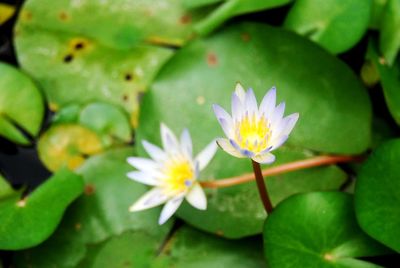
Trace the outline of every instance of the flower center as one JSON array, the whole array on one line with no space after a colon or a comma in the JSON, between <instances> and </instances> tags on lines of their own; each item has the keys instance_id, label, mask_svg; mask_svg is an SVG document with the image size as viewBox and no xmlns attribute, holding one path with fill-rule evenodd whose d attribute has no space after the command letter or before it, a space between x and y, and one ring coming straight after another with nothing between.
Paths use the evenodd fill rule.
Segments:
<instances>
[{"instance_id":1,"label":"flower center","mask_svg":"<svg viewBox=\"0 0 400 268\"><path fill-rule=\"evenodd\" d=\"M266 149L271 132L269 126L268 120L264 116L258 117L254 114L250 116L247 113L240 121L236 123L236 140L239 146L244 149L248 150L255 153L258 153Z\"/></svg>"},{"instance_id":2,"label":"flower center","mask_svg":"<svg viewBox=\"0 0 400 268\"><path fill-rule=\"evenodd\" d=\"M166 164L165 169L165 178L163 179L164 183L164 187L167 195L168 194L174 195L178 192L182 192L186 190L191 187L195 179L194 172L192 165L186 160L174 160Z\"/></svg>"}]
</instances>

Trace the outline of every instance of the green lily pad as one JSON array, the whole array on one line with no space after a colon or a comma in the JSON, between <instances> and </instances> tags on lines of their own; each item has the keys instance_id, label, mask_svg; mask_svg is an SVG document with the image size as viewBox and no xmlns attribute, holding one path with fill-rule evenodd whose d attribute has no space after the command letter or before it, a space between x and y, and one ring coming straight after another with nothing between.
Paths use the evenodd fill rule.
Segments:
<instances>
[{"instance_id":1,"label":"green lily pad","mask_svg":"<svg viewBox=\"0 0 400 268\"><path fill-rule=\"evenodd\" d=\"M124 112L120 108L110 104L104 103L91 103L83 108L79 116L79 122L80 124L89 128L97 133L102 139L104 146L108 147L115 143L127 143L131 141L132 135L130 126L129 119Z\"/></svg>"},{"instance_id":2,"label":"green lily pad","mask_svg":"<svg viewBox=\"0 0 400 268\"><path fill-rule=\"evenodd\" d=\"M363 268L382 267L356 258L379 255L387 252L387 249L369 237L360 229L355 218L353 207L353 199L351 195L338 192L320 192L297 195L290 198L281 203L267 219L264 230L264 250L268 267L272 268L276 267L283 268L296 267L325 268L334 267Z\"/></svg>"},{"instance_id":3,"label":"green lily pad","mask_svg":"<svg viewBox=\"0 0 400 268\"><path fill-rule=\"evenodd\" d=\"M355 195L355 209L357 218L364 231L377 240L397 251L400 252L400 240L399 242L400 232L399 228L400 222L400 169L399 165L400 157L400 140L396 139L385 143L376 149L363 165L356 182Z\"/></svg>"},{"instance_id":4,"label":"green lily pad","mask_svg":"<svg viewBox=\"0 0 400 268\"><path fill-rule=\"evenodd\" d=\"M214 11L204 19L195 25L195 31L202 35L205 35L210 33L226 21L231 18L237 15L263 10L269 9L284 5L293 1L291 0L245 0L247 1L239 0L226 0ZM190 3L186 6L192 7L197 6L195 7L202 6L208 4L213 4L220 1L210 0L199 0L201 1L195 0L197 1L185 1Z\"/></svg>"},{"instance_id":5,"label":"green lily pad","mask_svg":"<svg viewBox=\"0 0 400 268\"><path fill-rule=\"evenodd\" d=\"M174 233L152 265L149 266L153 268L157 267L162 268L168 267L181 268L189 267L194 268L208 267L213 268L228 267L235 268L244 267L248 268L255 267L265 267L265 262L262 253L262 243L256 238L237 240L233 241L227 240L203 233L187 226L183 226Z\"/></svg>"},{"instance_id":6,"label":"green lily pad","mask_svg":"<svg viewBox=\"0 0 400 268\"><path fill-rule=\"evenodd\" d=\"M380 35L380 49L384 56L388 64L391 65L395 62L396 57L400 48L400 0L389 0L385 8L383 17L381 22Z\"/></svg>"},{"instance_id":7,"label":"green lily pad","mask_svg":"<svg viewBox=\"0 0 400 268\"><path fill-rule=\"evenodd\" d=\"M382 18L385 13L385 9L388 2L388 0L372 0L371 13L369 25L369 28L374 29L380 29L381 24L382 22Z\"/></svg>"},{"instance_id":8,"label":"green lily pad","mask_svg":"<svg viewBox=\"0 0 400 268\"><path fill-rule=\"evenodd\" d=\"M66 169L62 169L28 196L20 200L20 194L16 192L14 195L5 198L0 201L0 217L2 220L0 231L0 249L14 250L32 247L40 243L49 237L54 232L62 217L67 206L82 193L83 187L82 178L74 173Z\"/></svg>"},{"instance_id":9,"label":"green lily pad","mask_svg":"<svg viewBox=\"0 0 400 268\"><path fill-rule=\"evenodd\" d=\"M301 35L306 36L320 45L332 53L340 53L346 51L354 46L363 36L367 30L370 18L371 8L371 1L359 0L297 0L289 12L284 23L284 27L294 31Z\"/></svg>"},{"instance_id":10,"label":"green lily pad","mask_svg":"<svg viewBox=\"0 0 400 268\"><path fill-rule=\"evenodd\" d=\"M68 166L71 169L75 169L81 165L88 156L101 152L103 148L101 141L97 134L82 126L75 124L60 124L50 127L40 138L38 144L38 152L40 158L49 170L54 171L64 166Z\"/></svg>"},{"instance_id":11,"label":"green lily pad","mask_svg":"<svg viewBox=\"0 0 400 268\"><path fill-rule=\"evenodd\" d=\"M129 231L133 231L135 237L137 232L151 237L161 243L164 239L172 226L173 220L161 226L158 225L158 218L160 214L161 208L155 208L140 212L132 213L127 210L148 188L127 178L125 174L133 169L127 164L126 158L134 154L133 148L111 149L105 153L90 157L77 172L82 175L85 182L84 194L73 203L67 211L60 226L52 236L38 247L18 253L15 258L19 263L18 267L25 267L29 264L33 268L37 267L44 268L57 266L64 267L76 267L80 261L84 260L86 254L90 255L93 247L97 244Z\"/></svg>"},{"instance_id":12,"label":"green lily pad","mask_svg":"<svg viewBox=\"0 0 400 268\"><path fill-rule=\"evenodd\" d=\"M70 104L60 109L52 118L52 122L51 122L53 125L58 124L69 124L78 123L79 121L79 114L82 109L82 105L78 104Z\"/></svg>"},{"instance_id":13,"label":"green lily pad","mask_svg":"<svg viewBox=\"0 0 400 268\"><path fill-rule=\"evenodd\" d=\"M40 92L30 78L13 67L7 64L0 62L0 135L14 142L25 145L31 144L25 133L32 136L36 136L40 129L44 114L44 106L43 99Z\"/></svg>"},{"instance_id":14,"label":"green lily pad","mask_svg":"<svg viewBox=\"0 0 400 268\"><path fill-rule=\"evenodd\" d=\"M278 101L286 101L286 114L300 112L300 118L288 141L292 145L322 152L342 154L355 154L363 152L369 147L371 139L371 107L369 97L358 79L347 66L312 43L290 32L260 24L242 23L227 28L223 31L203 40L198 40L183 48L166 64L155 80L150 91L143 98L140 122L143 122L138 130L138 140L152 133L151 137L158 136L159 121L164 122L176 131L181 131L185 126L192 130L196 144L204 146L213 139L223 134L211 108L212 103L218 103L228 110L236 81L240 81L246 87L253 87L259 101L269 88L276 84ZM232 55L241 55L233 58ZM170 107L180 107L175 109Z\"/></svg>"},{"instance_id":15,"label":"green lily pad","mask_svg":"<svg viewBox=\"0 0 400 268\"><path fill-rule=\"evenodd\" d=\"M400 74L400 60L398 63L394 63L392 66L388 66L387 63L380 58L376 49L373 41L370 41L368 48L367 58L371 59L378 72L380 77L381 83L384 93L385 100L389 110L392 116L398 125L400 125L400 92L399 90L400 86L400 82L399 78Z\"/></svg>"}]
</instances>

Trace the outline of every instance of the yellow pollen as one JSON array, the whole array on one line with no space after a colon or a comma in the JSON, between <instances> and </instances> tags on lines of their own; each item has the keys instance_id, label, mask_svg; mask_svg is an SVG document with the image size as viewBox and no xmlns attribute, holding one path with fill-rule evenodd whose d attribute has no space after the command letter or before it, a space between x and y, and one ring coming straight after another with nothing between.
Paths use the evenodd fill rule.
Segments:
<instances>
[{"instance_id":1,"label":"yellow pollen","mask_svg":"<svg viewBox=\"0 0 400 268\"><path fill-rule=\"evenodd\" d=\"M172 194L185 191L189 187L190 187L195 179L194 176L194 172L191 164L187 160L172 161L166 165L165 172L164 171L165 176L164 180L165 184L165 189L167 194Z\"/></svg>"},{"instance_id":2,"label":"yellow pollen","mask_svg":"<svg viewBox=\"0 0 400 268\"><path fill-rule=\"evenodd\" d=\"M268 126L268 121L263 115L258 119L254 113L251 117L247 115L243 117L241 121L237 122L236 127L236 140L241 148L243 148L256 153L263 151L267 148L268 141L270 137L270 130Z\"/></svg>"}]
</instances>

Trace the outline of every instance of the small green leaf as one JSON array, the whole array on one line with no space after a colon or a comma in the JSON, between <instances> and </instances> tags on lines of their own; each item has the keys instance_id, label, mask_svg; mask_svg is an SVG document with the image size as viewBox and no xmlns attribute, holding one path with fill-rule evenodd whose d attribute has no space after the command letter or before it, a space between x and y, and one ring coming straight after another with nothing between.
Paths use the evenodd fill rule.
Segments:
<instances>
[{"instance_id":1,"label":"small green leaf","mask_svg":"<svg viewBox=\"0 0 400 268\"><path fill-rule=\"evenodd\" d=\"M54 231L61 220L63 214L67 206L82 193L83 187L82 178L74 173L66 169L62 169L28 196L21 200L18 193L1 200L0 203L0 216L1 220L0 237L0 249L13 250L21 249L31 247L40 243L49 237Z\"/></svg>"},{"instance_id":2,"label":"small green leaf","mask_svg":"<svg viewBox=\"0 0 400 268\"><path fill-rule=\"evenodd\" d=\"M379 74L382 86L384 93L385 100L389 110L392 116L398 125L400 125L400 90L399 92L400 84L400 79L399 81L400 73L400 61L390 66L387 65L386 61L382 60L379 56L376 48L373 41L371 40L368 47L368 52L367 56L371 59L377 70Z\"/></svg>"},{"instance_id":3,"label":"small green leaf","mask_svg":"<svg viewBox=\"0 0 400 268\"><path fill-rule=\"evenodd\" d=\"M284 27L309 38L334 54L346 51L355 45L363 36L367 29L370 18L371 6L371 0L297 0L289 12L284 23Z\"/></svg>"},{"instance_id":4,"label":"small green leaf","mask_svg":"<svg viewBox=\"0 0 400 268\"><path fill-rule=\"evenodd\" d=\"M268 268L293 268L297 267L320 268L338 267L347 268L366 268L381 267L371 263L357 259L358 257L374 256L388 252L388 250L367 236L359 227L355 218L353 207L353 199L351 195L338 192L321 192L296 195L282 202L267 219L264 229L264 250Z\"/></svg>"},{"instance_id":5,"label":"small green leaf","mask_svg":"<svg viewBox=\"0 0 400 268\"><path fill-rule=\"evenodd\" d=\"M287 4L293 0L245 0L247 1L239 0L226 0L214 11L204 19L195 25L195 29L198 33L202 35L206 35L210 33L226 21L231 18L237 15L273 8ZM205 4L217 3L219 1L211 1L197 0L191 3L191 7L196 6L202 6Z\"/></svg>"},{"instance_id":6,"label":"small green leaf","mask_svg":"<svg viewBox=\"0 0 400 268\"><path fill-rule=\"evenodd\" d=\"M400 228L400 189L400 140L396 139L385 143L376 149L363 165L356 182L355 195L355 209L357 218L363 230L377 240L397 251L400 252Z\"/></svg>"},{"instance_id":7,"label":"small green leaf","mask_svg":"<svg viewBox=\"0 0 400 268\"><path fill-rule=\"evenodd\" d=\"M163 268L167 267L182 268L202 268L200 267L215 268L225 267L238 268L265 267L262 251L262 243L258 238L254 238L238 240L227 240L203 233L187 226L183 226L175 232L166 244L162 252L157 257L155 261L150 267L155 268Z\"/></svg>"},{"instance_id":8,"label":"small green leaf","mask_svg":"<svg viewBox=\"0 0 400 268\"><path fill-rule=\"evenodd\" d=\"M83 108L79 116L79 123L83 125L96 132L102 139L104 146L108 147L114 144L126 143L130 142L132 137L130 125L129 120L123 110L118 107L111 104L103 103L91 103Z\"/></svg>"},{"instance_id":9,"label":"small green leaf","mask_svg":"<svg viewBox=\"0 0 400 268\"><path fill-rule=\"evenodd\" d=\"M380 41L380 49L389 65L392 65L395 61L397 55L400 48L400 0L388 0L381 23Z\"/></svg>"},{"instance_id":10,"label":"small green leaf","mask_svg":"<svg viewBox=\"0 0 400 268\"><path fill-rule=\"evenodd\" d=\"M60 109L52 118L52 123L53 125L58 124L78 123L79 118L79 114L82 108L82 105L74 103L66 106Z\"/></svg>"},{"instance_id":11,"label":"small green leaf","mask_svg":"<svg viewBox=\"0 0 400 268\"><path fill-rule=\"evenodd\" d=\"M102 152L103 146L99 137L96 133L82 126L75 124L59 124L53 126L44 133L40 138L38 144L38 150L39 156L42 161L49 170L54 171L64 166L67 166L72 169L75 169L81 165L88 156Z\"/></svg>"},{"instance_id":12,"label":"small green leaf","mask_svg":"<svg viewBox=\"0 0 400 268\"><path fill-rule=\"evenodd\" d=\"M40 92L30 78L13 67L7 64L0 62L0 135L14 142L25 145L31 144L29 140L21 131L21 129L31 136L36 136L40 129L44 113L44 106L43 99Z\"/></svg>"}]
</instances>

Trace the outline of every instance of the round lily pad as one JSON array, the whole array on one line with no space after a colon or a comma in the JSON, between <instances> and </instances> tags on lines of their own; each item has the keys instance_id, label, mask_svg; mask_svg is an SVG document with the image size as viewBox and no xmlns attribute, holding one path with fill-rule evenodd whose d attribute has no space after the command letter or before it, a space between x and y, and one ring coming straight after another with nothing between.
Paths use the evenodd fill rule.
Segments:
<instances>
[{"instance_id":1,"label":"round lily pad","mask_svg":"<svg viewBox=\"0 0 400 268\"><path fill-rule=\"evenodd\" d=\"M376 149L363 165L356 182L355 193L355 207L357 218L364 231L377 240L397 251L400 252L400 232L399 228L400 222L400 168L399 164L400 158L400 140L396 139L385 143Z\"/></svg>"},{"instance_id":2,"label":"round lily pad","mask_svg":"<svg viewBox=\"0 0 400 268\"><path fill-rule=\"evenodd\" d=\"M335 267L352 268L356 267L363 268L382 267L357 258L369 256L374 256L388 252L386 248L375 241L364 233L357 224L353 208L353 199L351 195L338 192L318 192L314 193L302 194L291 197L280 204L267 219L264 229L264 250L268 267L291 268L297 267L324 268Z\"/></svg>"},{"instance_id":3,"label":"round lily pad","mask_svg":"<svg viewBox=\"0 0 400 268\"><path fill-rule=\"evenodd\" d=\"M63 166L67 166L72 169L75 169L83 163L88 156L101 152L103 148L101 141L97 134L82 126L75 124L58 124L49 129L40 137L38 145L38 150L40 158L49 170L54 171Z\"/></svg>"},{"instance_id":4,"label":"round lily pad","mask_svg":"<svg viewBox=\"0 0 400 268\"><path fill-rule=\"evenodd\" d=\"M37 135L40 129L44 114L44 103L40 92L30 78L15 68L7 64L0 62L0 135L12 141L20 144L27 145L31 143L29 136L33 137Z\"/></svg>"},{"instance_id":5,"label":"round lily pad","mask_svg":"<svg viewBox=\"0 0 400 268\"><path fill-rule=\"evenodd\" d=\"M2 227L0 230L0 249L14 250L32 247L40 243L49 237L54 232L62 217L67 206L82 193L83 187L82 178L74 173L66 169L62 169L38 188L31 194L21 199L21 192L15 192L14 194L0 200L0 216L2 220Z\"/></svg>"},{"instance_id":6,"label":"round lily pad","mask_svg":"<svg viewBox=\"0 0 400 268\"><path fill-rule=\"evenodd\" d=\"M363 36L367 30L369 24L372 2L373 1L357 0L297 0L289 12L284 23L284 27L309 38L319 44L332 53L341 53L353 47Z\"/></svg>"}]
</instances>

